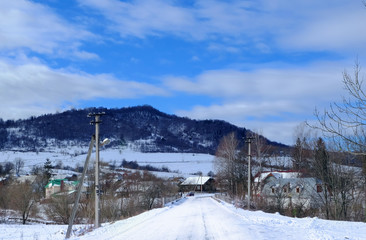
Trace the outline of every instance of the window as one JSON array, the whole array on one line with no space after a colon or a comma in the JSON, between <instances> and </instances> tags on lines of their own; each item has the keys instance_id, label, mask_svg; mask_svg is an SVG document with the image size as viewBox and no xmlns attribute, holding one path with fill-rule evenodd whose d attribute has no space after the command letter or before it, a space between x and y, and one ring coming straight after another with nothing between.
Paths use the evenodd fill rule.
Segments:
<instances>
[{"instance_id":1,"label":"window","mask_svg":"<svg viewBox=\"0 0 366 240\"><path fill-rule=\"evenodd\" d=\"M322 186L321 185L317 185L317 192L319 192L317 193L322 192Z\"/></svg>"},{"instance_id":2,"label":"window","mask_svg":"<svg viewBox=\"0 0 366 240\"><path fill-rule=\"evenodd\" d=\"M287 193L288 191L287 187L284 187L283 190L284 193Z\"/></svg>"},{"instance_id":3,"label":"window","mask_svg":"<svg viewBox=\"0 0 366 240\"><path fill-rule=\"evenodd\" d=\"M298 185L296 188L296 193L300 193L300 187Z\"/></svg>"},{"instance_id":4,"label":"window","mask_svg":"<svg viewBox=\"0 0 366 240\"><path fill-rule=\"evenodd\" d=\"M273 193L275 193L275 188L273 186L271 189L272 194Z\"/></svg>"}]
</instances>

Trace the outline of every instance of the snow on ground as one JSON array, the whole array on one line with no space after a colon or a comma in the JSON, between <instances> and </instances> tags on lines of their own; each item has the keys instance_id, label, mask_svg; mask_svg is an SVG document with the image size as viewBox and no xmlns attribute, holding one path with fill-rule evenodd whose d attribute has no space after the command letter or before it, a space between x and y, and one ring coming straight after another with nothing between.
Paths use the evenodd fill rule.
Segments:
<instances>
[{"instance_id":1,"label":"snow on ground","mask_svg":"<svg viewBox=\"0 0 366 240\"><path fill-rule=\"evenodd\" d=\"M149 165L160 168L162 167L166 167L172 171L178 171L183 174L191 174L196 173L200 170L203 174L207 174L210 171L214 171L213 160L214 162L214 156L209 154L189 153L143 153L134 151L130 149L125 149L120 153L116 154L116 150L112 149L107 149L101 153L101 159L106 162L112 162L116 160L117 165L121 163L124 158L127 161L136 161L140 166Z\"/></svg>"},{"instance_id":2,"label":"snow on ground","mask_svg":"<svg viewBox=\"0 0 366 240\"><path fill-rule=\"evenodd\" d=\"M123 160L130 161L136 161L140 166L149 165L160 168L166 167L172 171L177 171L182 176L186 176L200 171L205 175L209 172L214 170L213 162L214 160L214 156L209 154L185 153L145 153L137 152L129 148L122 149L109 148L100 150L100 160L109 163L115 163L118 168ZM83 167L87 153L88 148L74 147L69 147L58 149L60 148L51 149L46 152L38 152L4 151L0 152L0 163L10 162L14 163L15 158L20 158L25 162L24 169L27 173L31 170L33 166L43 166L47 159L49 159L53 165L60 163L64 166L74 167L78 165ZM95 161L95 153L92 153L90 165ZM175 176L178 174L172 174Z\"/></svg>"},{"instance_id":3,"label":"snow on ground","mask_svg":"<svg viewBox=\"0 0 366 240\"><path fill-rule=\"evenodd\" d=\"M165 167L173 172L177 172L180 174L172 173L168 174L160 172L158 175L164 177L171 177L180 176L187 177L199 172L201 172L206 176L210 171L215 172L214 162L215 156L209 154L193 153L144 153L136 151L134 146L128 146L130 147L108 148L101 147L100 156L101 161L111 164L115 164L118 168L120 166L123 160L130 161L136 161L140 166L150 165L159 168ZM48 158L53 165L61 164L64 167L68 166L73 168L77 166L83 166L87 155L88 147L73 146L69 146L60 148L54 147L50 147L41 152L11 151L4 151L0 152L0 164L4 164L6 162L10 162L14 163L16 158L21 158L25 163L23 173L29 173L34 166L42 167ZM286 166L292 161L287 157L276 157L266 160L275 165L281 166L282 165ZM95 152L92 152L90 166L95 163ZM252 170L256 171L254 165Z\"/></svg>"},{"instance_id":4,"label":"snow on ground","mask_svg":"<svg viewBox=\"0 0 366 240\"><path fill-rule=\"evenodd\" d=\"M81 240L96 239L100 240L109 239L149 240L192 239L213 239L238 240L242 239L251 240L281 240L285 239L308 240L342 240L346 239L359 240L366 238L366 223L354 222L328 221L315 218L304 218L300 219L285 217L278 214L270 214L259 211L249 211L235 208L234 206L215 199L210 195L201 194L197 196L184 198L163 208L152 210L128 219L102 225L102 227L80 236L73 235L70 239ZM63 225L6 225L0 224L0 239L5 240L10 239L39 240L46 239L55 240L64 239L67 226ZM86 228L82 226L74 226L75 232L79 234Z\"/></svg>"}]
</instances>

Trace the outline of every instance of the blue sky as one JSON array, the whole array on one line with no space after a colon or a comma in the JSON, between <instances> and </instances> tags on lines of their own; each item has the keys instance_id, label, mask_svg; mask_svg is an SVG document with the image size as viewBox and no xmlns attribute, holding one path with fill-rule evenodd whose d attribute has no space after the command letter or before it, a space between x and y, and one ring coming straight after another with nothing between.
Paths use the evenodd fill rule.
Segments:
<instances>
[{"instance_id":1,"label":"blue sky","mask_svg":"<svg viewBox=\"0 0 366 240\"><path fill-rule=\"evenodd\" d=\"M103 0L33 0L0 1L0 117L4 119L17 119L76 108L104 106L111 108L148 104L166 113L198 119L219 119L260 132L271 140L289 144L294 144L294 129L305 120L312 121L315 107L321 109L338 100L345 94L342 84L342 74L345 70L351 73L356 59L365 67L366 61L366 8L361 0L256 0L240 1L190 0L186 1L170 0L139 0L135 1Z\"/></svg>"}]
</instances>

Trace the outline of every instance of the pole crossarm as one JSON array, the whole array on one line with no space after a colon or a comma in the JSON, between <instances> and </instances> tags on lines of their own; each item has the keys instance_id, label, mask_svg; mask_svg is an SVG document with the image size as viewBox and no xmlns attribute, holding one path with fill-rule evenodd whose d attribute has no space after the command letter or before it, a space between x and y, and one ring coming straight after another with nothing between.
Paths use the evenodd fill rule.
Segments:
<instances>
[{"instance_id":1,"label":"pole crossarm","mask_svg":"<svg viewBox=\"0 0 366 240\"><path fill-rule=\"evenodd\" d=\"M104 112L97 112L99 113L92 112L94 113L90 113L86 116L89 117L95 117L95 120L93 120L89 123L92 125L102 123L101 119L100 121L100 116L107 114Z\"/></svg>"}]
</instances>

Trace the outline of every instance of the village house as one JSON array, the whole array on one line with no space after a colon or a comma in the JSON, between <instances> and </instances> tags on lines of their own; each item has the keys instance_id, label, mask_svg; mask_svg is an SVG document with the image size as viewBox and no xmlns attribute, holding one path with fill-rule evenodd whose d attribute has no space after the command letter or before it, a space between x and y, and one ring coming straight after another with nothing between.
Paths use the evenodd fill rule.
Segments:
<instances>
[{"instance_id":1,"label":"village house","mask_svg":"<svg viewBox=\"0 0 366 240\"><path fill-rule=\"evenodd\" d=\"M216 190L215 186L215 182L213 178L212 177L204 176L196 176L194 177L189 177L184 181L180 184L180 190L181 192L200 191L209 192L213 192Z\"/></svg>"},{"instance_id":2,"label":"village house","mask_svg":"<svg viewBox=\"0 0 366 240\"><path fill-rule=\"evenodd\" d=\"M77 190L78 181L70 181L66 179L51 179L45 187L45 195L46 199L52 198L51 197L61 193L65 193L69 195L73 193Z\"/></svg>"},{"instance_id":3,"label":"village house","mask_svg":"<svg viewBox=\"0 0 366 240\"><path fill-rule=\"evenodd\" d=\"M269 204L273 204L280 205L285 208L295 206L300 206L305 209L314 208L319 207L320 203L320 194L322 191L322 187L321 183L318 179L314 178L279 178L277 179L272 179L268 182L264 184L260 194Z\"/></svg>"},{"instance_id":4,"label":"village house","mask_svg":"<svg viewBox=\"0 0 366 240\"><path fill-rule=\"evenodd\" d=\"M301 178L301 172L293 171L274 171L272 172L265 172L257 174L254 179L254 195L263 199L269 204L281 205L281 207L301 206L306 209L319 207L320 201L320 194L322 191L322 185L319 179L313 178Z\"/></svg>"},{"instance_id":5,"label":"village house","mask_svg":"<svg viewBox=\"0 0 366 240\"><path fill-rule=\"evenodd\" d=\"M269 171L261 172L255 175L254 180L254 187L257 189L261 189L267 183L275 179L280 179L295 178L299 178L301 175L301 173L297 171L293 171L289 170L290 171Z\"/></svg>"}]
</instances>

